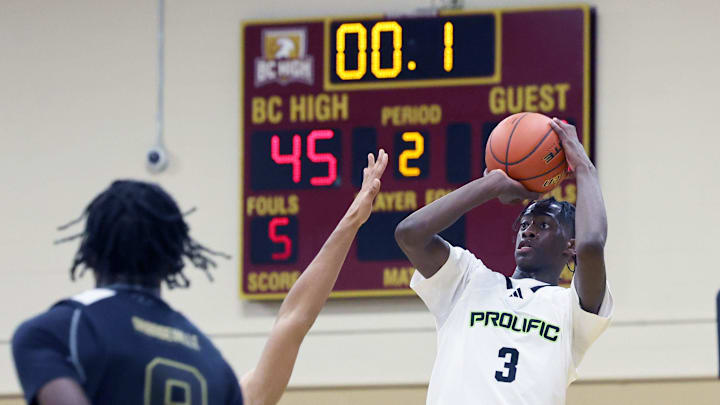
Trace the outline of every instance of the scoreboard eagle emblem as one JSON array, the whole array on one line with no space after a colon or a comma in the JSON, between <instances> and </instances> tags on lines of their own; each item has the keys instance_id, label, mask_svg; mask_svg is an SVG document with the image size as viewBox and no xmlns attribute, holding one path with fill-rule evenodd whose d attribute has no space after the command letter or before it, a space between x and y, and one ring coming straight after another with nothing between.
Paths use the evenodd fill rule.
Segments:
<instances>
[{"instance_id":1,"label":"scoreboard eagle emblem","mask_svg":"<svg viewBox=\"0 0 720 405\"><path fill-rule=\"evenodd\" d=\"M255 59L255 69L254 84L256 88L272 83L277 83L284 85L295 82L313 85L313 58L307 54L307 32L305 28L288 28L286 29L271 29L263 30L261 37L262 56Z\"/></svg>"}]
</instances>

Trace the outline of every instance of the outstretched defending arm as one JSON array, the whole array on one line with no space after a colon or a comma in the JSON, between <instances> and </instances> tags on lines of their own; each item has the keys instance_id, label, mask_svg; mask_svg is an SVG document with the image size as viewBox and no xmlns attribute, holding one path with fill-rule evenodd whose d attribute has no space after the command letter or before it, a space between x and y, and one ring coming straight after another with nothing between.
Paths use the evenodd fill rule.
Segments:
<instances>
[{"instance_id":1,"label":"outstretched defending arm","mask_svg":"<svg viewBox=\"0 0 720 405\"><path fill-rule=\"evenodd\" d=\"M575 247L577 258L577 264L574 277L574 282L582 308L586 311L597 314L601 306L606 288L606 277L604 255L604 248L607 235L607 221L606 212L596 168L590 160L578 139L575 127L554 118L551 122L552 127L560 138L567 160L575 175L577 183L577 195L575 221Z\"/></svg>"},{"instance_id":2,"label":"outstretched defending arm","mask_svg":"<svg viewBox=\"0 0 720 405\"><path fill-rule=\"evenodd\" d=\"M504 203L510 203L525 199L537 199L539 194L528 191L518 182L509 178L502 170L493 170L481 178L477 179L450 193L411 214L399 224L395 231L395 237L398 244L416 269L426 278L433 276L448 259L450 246L437 234L450 226L464 214L474 208L494 198L498 198Z\"/></svg>"},{"instance_id":3,"label":"outstretched defending arm","mask_svg":"<svg viewBox=\"0 0 720 405\"><path fill-rule=\"evenodd\" d=\"M380 178L386 167L389 156L381 149L378 154L377 162L371 153L368 157L368 167L364 169L362 187L346 213L314 259L294 284L282 304L274 325L256 368L243 376L241 380L241 384L245 405L273 405L277 403L285 390L291 375L300 345L326 301L334 285L346 256L360 226L367 221L372 210L372 203L381 186Z\"/></svg>"}]
</instances>

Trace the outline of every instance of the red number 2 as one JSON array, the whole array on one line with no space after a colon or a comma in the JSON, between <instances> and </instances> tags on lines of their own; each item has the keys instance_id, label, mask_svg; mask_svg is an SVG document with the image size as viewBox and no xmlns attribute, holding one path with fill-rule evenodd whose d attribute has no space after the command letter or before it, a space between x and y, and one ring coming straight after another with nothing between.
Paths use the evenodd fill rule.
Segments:
<instances>
[{"instance_id":1,"label":"red number 2","mask_svg":"<svg viewBox=\"0 0 720 405\"><path fill-rule=\"evenodd\" d=\"M319 163L328 163L328 175L323 177L314 177L310 179L310 183L315 186L331 185L336 179L337 175L337 160L335 156L330 153L316 153L316 139L332 139L335 133L331 130L313 130L309 135L307 141L307 153L308 157L312 162Z\"/></svg>"},{"instance_id":2,"label":"red number 2","mask_svg":"<svg viewBox=\"0 0 720 405\"><path fill-rule=\"evenodd\" d=\"M270 257L274 260L286 260L291 256L292 248L292 242L287 235L278 235L276 231L278 226L287 226L289 222L289 217L275 217L269 222L268 233L270 240L275 243L284 245L284 250L281 252L272 253Z\"/></svg>"},{"instance_id":3,"label":"red number 2","mask_svg":"<svg viewBox=\"0 0 720 405\"><path fill-rule=\"evenodd\" d=\"M297 134L293 136L293 143L292 154L286 155L280 154L280 141L278 135L273 135L271 139L271 156L274 162L281 164L292 164L292 178L294 183L299 183L301 178L301 164L300 160L301 150L301 137Z\"/></svg>"}]
</instances>

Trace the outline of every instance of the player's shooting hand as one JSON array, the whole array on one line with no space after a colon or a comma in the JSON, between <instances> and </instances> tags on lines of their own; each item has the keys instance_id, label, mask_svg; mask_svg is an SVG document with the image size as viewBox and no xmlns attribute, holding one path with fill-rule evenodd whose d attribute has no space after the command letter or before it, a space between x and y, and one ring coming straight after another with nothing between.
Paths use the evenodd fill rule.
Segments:
<instances>
[{"instance_id":1,"label":"player's shooting hand","mask_svg":"<svg viewBox=\"0 0 720 405\"><path fill-rule=\"evenodd\" d=\"M549 123L558 136L564 150L566 159L571 170L582 165L587 166L592 166L592 163L588 157L583 146L579 140L577 135L576 128L572 125L564 122L557 118L553 118Z\"/></svg>"},{"instance_id":2,"label":"player's shooting hand","mask_svg":"<svg viewBox=\"0 0 720 405\"><path fill-rule=\"evenodd\" d=\"M496 169L489 172L486 169L484 173L484 177L492 178L498 184L498 193L497 198L504 204L516 204L521 203L525 200L538 200L542 194L528 190L519 182L511 178L503 171L499 169Z\"/></svg>"},{"instance_id":3,"label":"player's shooting hand","mask_svg":"<svg viewBox=\"0 0 720 405\"><path fill-rule=\"evenodd\" d=\"M358 226L367 221L372 211L372 206L374 199L380 190L381 184L380 178L384 172L388 162L388 155L383 149L379 149L377 161L372 153L368 154L368 166L363 171L363 180L360 192L357 195L350 207L347 214L356 220Z\"/></svg>"}]
</instances>

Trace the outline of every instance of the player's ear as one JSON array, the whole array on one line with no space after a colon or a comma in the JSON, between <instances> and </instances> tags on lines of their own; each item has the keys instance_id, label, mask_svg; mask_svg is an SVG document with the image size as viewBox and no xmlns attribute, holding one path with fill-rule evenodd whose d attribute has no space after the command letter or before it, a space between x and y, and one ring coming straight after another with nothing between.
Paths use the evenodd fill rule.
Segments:
<instances>
[{"instance_id":1,"label":"player's ear","mask_svg":"<svg viewBox=\"0 0 720 405\"><path fill-rule=\"evenodd\" d=\"M564 256L568 257L568 261L569 260L576 256L575 238L570 238L566 243L566 247L563 252Z\"/></svg>"}]
</instances>

